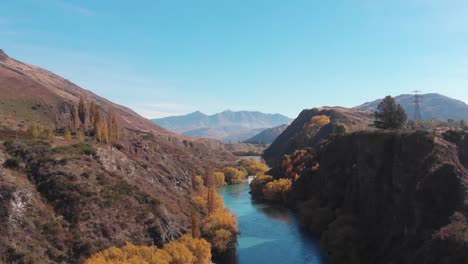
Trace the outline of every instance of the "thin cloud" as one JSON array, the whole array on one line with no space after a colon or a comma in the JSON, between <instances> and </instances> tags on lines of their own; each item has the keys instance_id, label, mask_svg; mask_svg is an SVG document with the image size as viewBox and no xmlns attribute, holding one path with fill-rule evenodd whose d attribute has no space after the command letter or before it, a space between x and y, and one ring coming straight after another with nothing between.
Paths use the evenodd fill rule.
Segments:
<instances>
[{"instance_id":1,"label":"thin cloud","mask_svg":"<svg viewBox=\"0 0 468 264\"><path fill-rule=\"evenodd\" d=\"M73 12L80 15L85 16L93 16L97 13L94 10L84 7L76 5L76 4L69 2L71 1L59 0L50 0L50 2L51 2L58 6L62 8Z\"/></svg>"},{"instance_id":2,"label":"thin cloud","mask_svg":"<svg viewBox=\"0 0 468 264\"><path fill-rule=\"evenodd\" d=\"M193 111L192 107L186 105L174 103L142 103L138 104L131 105L131 108L138 113L143 116L150 119L154 118L158 118L177 115L183 115Z\"/></svg>"}]
</instances>

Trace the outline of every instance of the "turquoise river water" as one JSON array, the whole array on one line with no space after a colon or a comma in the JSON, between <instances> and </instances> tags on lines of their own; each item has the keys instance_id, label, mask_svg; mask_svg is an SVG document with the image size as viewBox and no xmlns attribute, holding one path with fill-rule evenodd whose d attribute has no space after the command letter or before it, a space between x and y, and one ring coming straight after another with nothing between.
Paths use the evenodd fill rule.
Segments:
<instances>
[{"instance_id":1,"label":"turquoise river water","mask_svg":"<svg viewBox=\"0 0 468 264\"><path fill-rule=\"evenodd\" d=\"M239 223L240 235L238 241L238 246L237 255L228 263L251 264L249 263L262 264L324 264L326 261L319 249L318 241L314 239L300 228L296 216L291 210L261 203L257 203L251 199L249 183L245 183L223 187L218 190L223 197L226 204L237 217Z\"/></svg>"}]
</instances>

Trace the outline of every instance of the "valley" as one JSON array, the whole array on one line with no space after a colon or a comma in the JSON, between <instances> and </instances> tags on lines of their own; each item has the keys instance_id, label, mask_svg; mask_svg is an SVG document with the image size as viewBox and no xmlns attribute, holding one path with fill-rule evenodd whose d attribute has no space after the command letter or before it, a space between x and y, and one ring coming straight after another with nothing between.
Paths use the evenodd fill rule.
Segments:
<instances>
[{"instance_id":1,"label":"valley","mask_svg":"<svg viewBox=\"0 0 468 264\"><path fill-rule=\"evenodd\" d=\"M379 103L375 111L390 111L390 117L366 110L369 104L357 108L327 107L305 109L293 121L283 116L244 111L238 112L227 111L210 116L197 112L181 117L172 117L152 122L126 107L116 104L46 70L11 58L2 50L0 60L0 164L0 233L0 263L145 263L172 264L239 263L312 263L317 264L366 263L463 263L467 261L468 136L464 119L439 120L435 122L407 122L407 112L389 96ZM191 133L196 130L227 129L226 136ZM239 136L248 127L249 133L243 136L244 142L228 142L233 135ZM177 131L173 132L157 125L158 122Z\"/></svg>"}]
</instances>

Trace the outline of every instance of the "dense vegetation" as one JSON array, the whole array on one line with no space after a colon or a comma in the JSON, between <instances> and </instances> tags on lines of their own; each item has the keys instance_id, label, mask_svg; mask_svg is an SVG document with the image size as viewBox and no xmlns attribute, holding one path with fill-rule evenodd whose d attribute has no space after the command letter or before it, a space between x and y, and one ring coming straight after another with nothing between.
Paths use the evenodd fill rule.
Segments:
<instances>
[{"instance_id":1,"label":"dense vegetation","mask_svg":"<svg viewBox=\"0 0 468 264\"><path fill-rule=\"evenodd\" d=\"M164 247L160 249L153 246L138 246L128 243L123 248L112 247L94 255L85 262L87 264L198 264L211 263L211 246L205 239L199 238L194 238L190 233L176 240L164 245Z\"/></svg>"}]
</instances>

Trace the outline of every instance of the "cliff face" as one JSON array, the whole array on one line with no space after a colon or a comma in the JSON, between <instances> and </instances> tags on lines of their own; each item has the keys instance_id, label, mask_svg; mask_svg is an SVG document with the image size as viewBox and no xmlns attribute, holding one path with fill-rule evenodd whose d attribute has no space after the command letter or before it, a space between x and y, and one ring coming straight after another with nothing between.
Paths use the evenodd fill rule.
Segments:
<instances>
[{"instance_id":1,"label":"cliff face","mask_svg":"<svg viewBox=\"0 0 468 264\"><path fill-rule=\"evenodd\" d=\"M366 133L362 132L337 137L328 142L318 154L319 170L302 176L293 183L291 200L298 206L303 224L311 231L320 235L323 247L330 252L330 263L468 263L468 234L466 220L468 171L466 158L468 137L460 136L451 142L422 133L399 134L395 133Z\"/></svg>"},{"instance_id":2,"label":"cliff face","mask_svg":"<svg viewBox=\"0 0 468 264\"><path fill-rule=\"evenodd\" d=\"M318 145L324 140L334 133L337 124L343 124L347 126L350 131L358 131L366 129L371 122L372 116L371 112L339 107L323 107L303 110L300 114L275 140L265 151L263 157L270 166L278 166L284 154L292 154L295 150L307 147L313 147ZM318 129L311 129L309 125L313 117L323 115L330 118L330 123Z\"/></svg>"}]
</instances>

